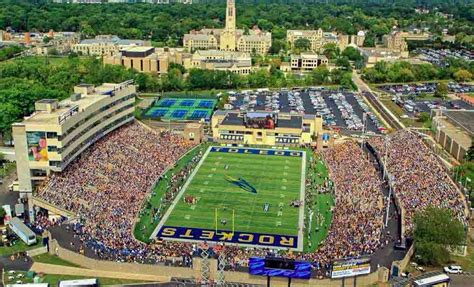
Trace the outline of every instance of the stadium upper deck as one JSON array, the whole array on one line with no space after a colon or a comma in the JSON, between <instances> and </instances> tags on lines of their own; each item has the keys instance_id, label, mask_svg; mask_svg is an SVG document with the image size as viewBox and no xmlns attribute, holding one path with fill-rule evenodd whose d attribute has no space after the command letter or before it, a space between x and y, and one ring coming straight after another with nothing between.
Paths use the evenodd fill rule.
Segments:
<instances>
[{"instance_id":1,"label":"stadium upper deck","mask_svg":"<svg viewBox=\"0 0 474 287\"><path fill-rule=\"evenodd\" d=\"M84 150L100 138L122 125L133 120L134 102L136 87L130 80L119 84L105 84L95 87L91 85L82 84L74 87L74 93L70 98L60 102L54 99L44 99L35 103L35 112L20 123L16 123L12 126L15 146L20 192L31 192L37 180L41 180L52 171L61 171Z\"/></svg>"}]
</instances>

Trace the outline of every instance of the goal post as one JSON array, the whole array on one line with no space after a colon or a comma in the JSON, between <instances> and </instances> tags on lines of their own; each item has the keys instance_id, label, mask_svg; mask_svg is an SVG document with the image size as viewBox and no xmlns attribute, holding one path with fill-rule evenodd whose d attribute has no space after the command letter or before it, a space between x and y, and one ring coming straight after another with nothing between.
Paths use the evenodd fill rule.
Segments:
<instances>
[{"instance_id":1,"label":"goal post","mask_svg":"<svg viewBox=\"0 0 474 287\"><path fill-rule=\"evenodd\" d=\"M235 209L229 209L225 207L216 207L215 210L215 229L216 233L217 233L219 229L227 229L225 230L229 229L226 227L228 223L230 223L232 234L234 234L235 230ZM227 221L232 221L230 222Z\"/></svg>"}]
</instances>

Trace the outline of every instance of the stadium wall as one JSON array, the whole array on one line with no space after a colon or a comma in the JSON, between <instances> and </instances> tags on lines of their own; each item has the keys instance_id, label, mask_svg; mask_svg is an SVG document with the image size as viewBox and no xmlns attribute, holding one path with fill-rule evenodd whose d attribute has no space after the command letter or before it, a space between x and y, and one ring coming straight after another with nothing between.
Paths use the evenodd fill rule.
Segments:
<instances>
[{"instance_id":1,"label":"stadium wall","mask_svg":"<svg viewBox=\"0 0 474 287\"><path fill-rule=\"evenodd\" d=\"M50 246L49 250L50 254L55 255L62 259L78 265L82 267L95 270L119 272L140 274L147 275L163 276L171 279L171 277L184 278L200 278L201 258L193 258L193 268L181 267L174 267L162 265L156 265L133 263L120 263L89 258L83 255L74 252L60 246L58 242L50 236L49 242ZM388 282L389 271L386 267L381 267L370 274L353 278L346 278L343 283L348 286L371 286L380 282ZM225 280L229 282L238 282L252 284L261 284L266 285L267 277L255 276L242 272L225 272ZM316 279L304 280L292 279L292 286L323 286L332 287L341 286L343 279ZM288 280L284 278L276 278L271 278L272 286L288 286ZM217 260L212 259L210 267L210 279L216 279L217 264ZM178 262L182 258L176 258Z\"/></svg>"},{"instance_id":2,"label":"stadium wall","mask_svg":"<svg viewBox=\"0 0 474 287\"><path fill-rule=\"evenodd\" d=\"M416 244L412 244L405 256L402 260L392 262L391 270L392 274L394 272L395 268L398 268L399 273L402 272L404 272L408 265L414 253L415 245Z\"/></svg>"}]
</instances>

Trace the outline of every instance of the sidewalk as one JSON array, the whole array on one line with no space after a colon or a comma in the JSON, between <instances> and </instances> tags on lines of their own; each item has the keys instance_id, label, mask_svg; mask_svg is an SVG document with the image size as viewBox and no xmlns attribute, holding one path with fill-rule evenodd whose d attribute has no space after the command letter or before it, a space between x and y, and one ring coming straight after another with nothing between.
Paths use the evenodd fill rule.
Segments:
<instances>
[{"instance_id":1,"label":"sidewalk","mask_svg":"<svg viewBox=\"0 0 474 287\"><path fill-rule=\"evenodd\" d=\"M30 270L39 273L49 274L64 275L68 275L84 277L109 278L122 279L142 281L165 282L169 282L172 277L164 276L150 275L130 273L118 272L95 270L81 268L56 265L41 263L33 263L33 264Z\"/></svg>"}]
</instances>

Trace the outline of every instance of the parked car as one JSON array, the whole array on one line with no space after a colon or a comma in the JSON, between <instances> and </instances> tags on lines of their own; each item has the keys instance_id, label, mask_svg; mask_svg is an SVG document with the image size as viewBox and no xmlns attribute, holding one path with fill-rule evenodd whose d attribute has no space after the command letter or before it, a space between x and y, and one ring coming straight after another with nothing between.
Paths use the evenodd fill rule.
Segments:
<instances>
[{"instance_id":1,"label":"parked car","mask_svg":"<svg viewBox=\"0 0 474 287\"><path fill-rule=\"evenodd\" d=\"M446 266L443 268L445 273L452 274L461 274L463 271L461 267L456 265L449 265L451 266Z\"/></svg>"}]
</instances>

